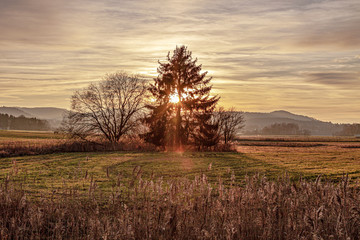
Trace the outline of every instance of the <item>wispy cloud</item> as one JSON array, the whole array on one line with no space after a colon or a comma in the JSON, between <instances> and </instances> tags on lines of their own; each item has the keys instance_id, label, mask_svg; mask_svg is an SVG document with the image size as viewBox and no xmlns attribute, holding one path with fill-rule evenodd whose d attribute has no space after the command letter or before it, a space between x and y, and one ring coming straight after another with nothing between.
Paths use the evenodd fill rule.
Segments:
<instances>
[{"instance_id":1,"label":"wispy cloud","mask_svg":"<svg viewBox=\"0 0 360 240\"><path fill-rule=\"evenodd\" d=\"M327 85L332 85L346 87L346 88L351 87L351 88L355 87L360 90L360 77L359 72L352 72L354 73L348 72L317 72L313 73L308 73L307 75L309 78L309 82L313 83L317 83Z\"/></svg>"},{"instance_id":2,"label":"wispy cloud","mask_svg":"<svg viewBox=\"0 0 360 240\"><path fill-rule=\"evenodd\" d=\"M188 45L203 66L213 77L214 90L222 96L221 105L236 104L240 110L262 111L285 108L327 120L346 121L351 118L350 113L359 118L360 104L355 104L360 86L359 79L360 34L358 30L360 6L359 0L280 0L266 1L260 0L226 1L204 0L195 1L183 0L168 1L130 0L106 0L102 1L88 0L65 1L61 0L1 0L0 5L0 17L7 21L0 21L0 105L43 106L69 107L68 100L74 90L84 87L89 83L100 80L105 73L123 70L144 74L150 77L156 74L157 60L164 60L167 52L182 44ZM348 113L333 115L346 109Z\"/></svg>"}]
</instances>

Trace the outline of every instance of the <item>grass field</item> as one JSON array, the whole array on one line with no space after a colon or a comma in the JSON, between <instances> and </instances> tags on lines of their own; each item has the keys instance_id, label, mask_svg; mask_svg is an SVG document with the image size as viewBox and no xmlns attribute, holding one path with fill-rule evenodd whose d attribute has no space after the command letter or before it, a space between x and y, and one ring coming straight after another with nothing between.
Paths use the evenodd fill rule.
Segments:
<instances>
[{"instance_id":1,"label":"grass field","mask_svg":"<svg viewBox=\"0 0 360 240\"><path fill-rule=\"evenodd\" d=\"M344 174L348 174L353 178L360 178L360 143L359 139L346 137L309 137L287 138L270 138L268 139L263 137L262 139L247 139L240 141L237 149L248 157L262 162L267 164L274 165L291 173L298 173L304 176L313 177L321 174L332 179L339 179Z\"/></svg>"},{"instance_id":2,"label":"grass field","mask_svg":"<svg viewBox=\"0 0 360 240\"><path fill-rule=\"evenodd\" d=\"M136 167L141 169L142 178L148 178L152 177L156 179L161 177L165 180L186 177L192 178L196 175L206 174L211 180L215 180L220 177L229 182L233 171L239 180L247 174L252 175L258 172L273 177L283 174L286 170L273 165L248 157L244 154L238 153L144 153L109 152L107 153L71 153L53 154L34 156L27 156L1 159L0 168L0 177L3 178L10 175L26 183L25 188L36 194L43 193L71 186L79 190L87 190L92 180L96 180L98 187L103 190L111 190L118 180L127 181L132 178L134 169Z\"/></svg>"},{"instance_id":3,"label":"grass field","mask_svg":"<svg viewBox=\"0 0 360 240\"><path fill-rule=\"evenodd\" d=\"M64 136L59 134L55 134L52 132L30 131L17 131L13 130L9 131L4 130L0 130L0 158L2 154L6 156L5 152L12 151L9 149L15 149L19 147L24 149L25 148L39 148L43 146L58 145L65 141Z\"/></svg>"},{"instance_id":4,"label":"grass field","mask_svg":"<svg viewBox=\"0 0 360 240\"><path fill-rule=\"evenodd\" d=\"M0 130L0 142L15 141L20 141L39 140L43 139L47 140L58 139L62 139L63 137L62 135L56 134L50 131L26 131L8 130L10 131L4 130Z\"/></svg>"},{"instance_id":5,"label":"grass field","mask_svg":"<svg viewBox=\"0 0 360 240\"><path fill-rule=\"evenodd\" d=\"M360 176L360 155L359 140L354 138L310 137L287 138L273 137L245 137L237 143L237 153L194 152L176 153L148 152L100 152L78 153L63 153L5 158L0 158L0 179L10 175L25 183L24 188L35 195L49 192L60 191L65 187L69 187L86 191L95 179L98 187L105 191L110 190L118 180L127 180L132 177L134 168L140 168L142 177L147 179L151 176L155 178L161 177L166 180L185 177L192 178L205 172L211 181L216 181L220 176L225 182L229 182L232 174L236 176L236 182L240 183L246 175L251 175L258 173L274 179L287 173L290 177L295 178L303 177L309 179L315 179L319 174L334 181L338 180L345 174L349 174L354 183ZM24 142L51 141L60 138L52 133L0 131L0 142L7 142L11 139Z\"/></svg>"},{"instance_id":6,"label":"grass field","mask_svg":"<svg viewBox=\"0 0 360 240\"><path fill-rule=\"evenodd\" d=\"M271 239L360 239L360 187L355 187L360 176L360 149L358 140L349 138L314 138L244 137L237 142L237 152L186 152L182 153L164 152L69 152L0 158L0 239ZM1 132L0 140L9 145L16 138L17 147L35 142L40 145L56 140L51 133L41 133ZM319 173L336 183L319 181ZM285 175L295 180L301 176L308 180L290 181ZM345 172L351 177L350 185Z\"/></svg>"}]
</instances>

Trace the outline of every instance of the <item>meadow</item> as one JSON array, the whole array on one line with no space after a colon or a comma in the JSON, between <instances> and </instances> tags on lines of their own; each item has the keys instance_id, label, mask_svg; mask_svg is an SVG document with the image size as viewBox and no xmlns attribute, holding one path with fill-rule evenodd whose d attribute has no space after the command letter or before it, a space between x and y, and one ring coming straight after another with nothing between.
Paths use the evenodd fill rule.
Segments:
<instances>
[{"instance_id":1,"label":"meadow","mask_svg":"<svg viewBox=\"0 0 360 240\"><path fill-rule=\"evenodd\" d=\"M196 176L205 173L211 181L216 181L219 176L227 183L233 173L236 177L236 182L241 182L246 175L251 176L257 173L270 179L275 179L287 173L294 180L301 178L308 179L316 179L319 175L334 182L339 181L344 174L348 174L352 182L356 182L360 177L360 140L355 138L327 137L241 137L236 144L237 152L185 152L181 153L145 151L102 151L90 152L76 151L34 155L34 152L23 156L6 157L0 158L0 179L10 175L18 179L27 179L24 188L35 193L58 190L65 184L80 189L88 189L90 179L95 179L102 190L108 191L119 178L126 179L131 178L134 168L140 168L143 178L156 177L161 177L167 180L186 177L192 179ZM61 136L53 133L34 132L0 131L0 145L7 146L28 147L41 146L55 148L67 141Z\"/></svg>"},{"instance_id":2,"label":"meadow","mask_svg":"<svg viewBox=\"0 0 360 240\"><path fill-rule=\"evenodd\" d=\"M360 217L359 179L360 175L360 140L355 138L325 137L250 137L243 137L236 142L237 152L176 152L130 151L57 152L49 154L27 154L0 158L0 212L0 239L210 239L359 239ZM56 146L66 140L54 133L0 131L0 142L6 146L12 142L30 149L34 143L40 146Z\"/></svg>"}]
</instances>

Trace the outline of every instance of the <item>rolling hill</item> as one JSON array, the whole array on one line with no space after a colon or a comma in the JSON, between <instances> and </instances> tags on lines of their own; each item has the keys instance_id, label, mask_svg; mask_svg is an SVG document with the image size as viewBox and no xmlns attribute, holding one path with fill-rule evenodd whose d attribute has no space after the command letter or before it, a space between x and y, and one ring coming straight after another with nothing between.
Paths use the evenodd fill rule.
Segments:
<instances>
[{"instance_id":1,"label":"rolling hill","mask_svg":"<svg viewBox=\"0 0 360 240\"><path fill-rule=\"evenodd\" d=\"M299 115L282 110L279 110L268 113L258 112L244 112L245 126L243 130L244 134L259 134L259 131L266 127L276 123L293 123L298 125L301 129L305 129L310 131L312 135L331 135L342 130L344 124L334 124L330 122L324 122L308 116ZM12 115L16 117L22 115L29 118L35 118L47 120L54 129L59 126L64 116L68 110L60 108L46 107L37 107L33 108L19 107L0 107L0 113Z\"/></svg>"},{"instance_id":2,"label":"rolling hill","mask_svg":"<svg viewBox=\"0 0 360 240\"><path fill-rule=\"evenodd\" d=\"M4 107L0 107L0 113L5 114L11 115L17 117L21 116L22 115L28 118L35 118L45 120L47 120L49 123L53 128L57 128L60 124L64 116L68 110L60 108L48 107L37 107L33 108L17 107L8 107L2 106Z\"/></svg>"},{"instance_id":3,"label":"rolling hill","mask_svg":"<svg viewBox=\"0 0 360 240\"><path fill-rule=\"evenodd\" d=\"M245 126L243 130L245 134L257 134L265 127L278 123L291 123L296 124L302 129L311 131L311 135L332 135L342 130L343 126L342 124L334 124L330 122L326 122L318 120L314 118L306 116L294 114L283 110L279 110L268 113L264 113L244 112Z\"/></svg>"},{"instance_id":4,"label":"rolling hill","mask_svg":"<svg viewBox=\"0 0 360 240\"><path fill-rule=\"evenodd\" d=\"M25 111L21 110L21 108L11 107L7 107L3 106L4 107L0 107L0 113L5 114L11 115L15 117L18 117L22 115L29 118L34 117L36 117L27 112L23 112Z\"/></svg>"}]
</instances>

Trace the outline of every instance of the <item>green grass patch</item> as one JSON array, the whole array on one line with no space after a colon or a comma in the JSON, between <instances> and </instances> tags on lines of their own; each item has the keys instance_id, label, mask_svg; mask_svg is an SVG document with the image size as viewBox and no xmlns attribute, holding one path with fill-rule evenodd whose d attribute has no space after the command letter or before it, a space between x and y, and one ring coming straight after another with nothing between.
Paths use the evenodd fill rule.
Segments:
<instances>
[{"instance_id":1,"label":"green grass patch","mask_svg":"<svg viewBox=\"0 0 360 240\"><path fill-rule=\"evenodd\" d=\"M262 155L238 153L214 153L210 152L178 153L151 153L117 152L103 153L67 153L17 157L0 159L0 178L5 179L8 175L23 183L25 190L34 194L40 194L46 192L61 191L68 188L73 188L83 191L88 191L91 182L96 181L97 187L104 191L111 191L118 181L128 182L138 174L144 179L157 179L172 180L186 177L192 179L204 173L210 181L216 182L220 177L226 183L230 183L232 174L235 176L235 181L240 184L246 175L251 176L257 173L264 175L271 179L275 179L287 173L293 178L298 178L302 176L309 179L314 179L320 174L333 179L340 179L343 173L336 163L329 172L330 165L323 161L322 165L317 161L292 162L292 160L287 161L280 161L284 156L280 154L276 157L266 160L267 155ZM359 169L355 169L349 173L359 175Z\"/></svg>"},{"instance_id":2,"label":"green grass patch","mask_svg":"<svg viewBox=\"0 0 360 240\"><path fill-rule=\"evenodd\" d=\"M144 179L157 179L172 180L180 178L186 178L193 179L203 173L207 175L210 181L216 182L219 177L226 183L230 183L232 174L235 174L235 181L240 184L246 175L251 175L258 173L271 179L275 179L287 173L294 179L302 177L309 179L315 179L320 174L333 181L338 181L344 174L348 174L354 180L360 178L360 150L356 148L350 149L342 146L355 146L359 143L352 143L353 139L323 137L316 142L315 136L301 139L290 139L307 141L320 145L315 147L308 147L303 144L290 144L283 139L269 138L270 144L266 144L268 138L260 138L262 145L257 144L239 145L238 149L239 153L197 152L174 153L146 152L142 153L136 152L104 152L62 153L4 158L0 158L0 179L4 179L9 176L23 183L26 191L33 194L40 194L45 192L62 191L69 188L75 188L86 192L95 181L97 187L104 191L109 191L119 182L129 182L135 175L140 175ZM58 138L62 136L47 132L0 131L0 140L9 139L16 140L25 140L31 143L38 141L40 146L49 139ZM280 146L276 143L286 144Z\"/></svg>"},{"instance_id":3,"label":"green grass patch","mask_svg":"<svg viewBox=\"0 0 360 240\"><path fill-rule=\"evenodd\" d=\"M0 130L0 138L7 139L17 140L18 139L63 139L64 137L60 134L56 134L51 131L27 131L7 130Z\"/></svg>"},{"instance_id":4,"label":"green grass patch","mask_svg":"<svg viewBox=\"0 0 360 240\"><path fill-rule=\"evenodd\" d=\"M97 184L102 190L107 191L120 179L127 182L134 177L134 168L140 169L141 178L147 179L152 178L156 179L161 177L165 180L171 180L186 177L191 179L205 173L211 181L216 181L220 176L225 182L229 182L233 172L238 182L246 175L252 175L256 173L265 174L271 178L275 178L284 173L287 169L264 162L240 153L139 153L117 152L111 152L109 153L67 153L9 158L0 159L0 177L4 179L7 176L12 176L19 181L25 182L24 188L29 191L39 192L45 190L51 191L58 190L65 187L76 187L82 189L87 189L92 179L97 181Z\"/></svg>"}]
</instances>

